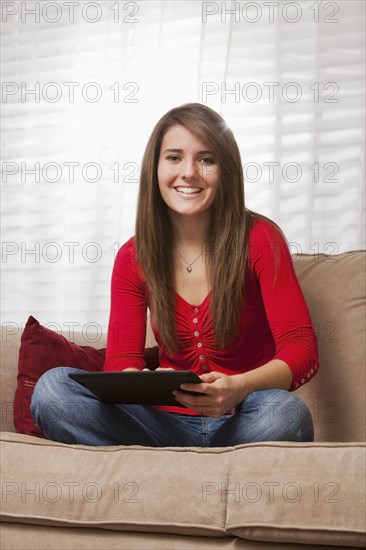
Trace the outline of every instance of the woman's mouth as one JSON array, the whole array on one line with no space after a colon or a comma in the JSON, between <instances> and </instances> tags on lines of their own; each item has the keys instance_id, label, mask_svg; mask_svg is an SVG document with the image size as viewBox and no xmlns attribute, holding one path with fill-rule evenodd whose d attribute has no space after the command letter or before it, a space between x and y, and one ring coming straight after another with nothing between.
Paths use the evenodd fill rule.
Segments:
<instances>
[{"instance_id":1,"label":"woman's mouth","mask_svg":"<svg viewBox=\"0 0 366 550\"><path fill-rule=\"evenodd\" d=\"M181 196L185 198L192 198L200 193L202 190L201 188L193 187L184 187L180 186L174 188L177 193Z\"/></svg>"}]
</instances>

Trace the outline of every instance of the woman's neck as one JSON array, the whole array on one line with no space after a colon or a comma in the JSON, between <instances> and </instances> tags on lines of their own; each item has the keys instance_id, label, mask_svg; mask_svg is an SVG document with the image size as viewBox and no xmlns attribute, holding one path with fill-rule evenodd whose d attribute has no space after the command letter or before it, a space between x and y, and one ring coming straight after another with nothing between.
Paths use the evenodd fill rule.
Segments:
<instances>
[{"instance_id":1,"label":"woman's neck","mask_svg":"<svg viewBox=\"0 0 366 550\"><path fill-rule=\"evenodd\" d=\"M197 216L188 216L176 215L175 213L171 213L170 219L172 224L173 234L172 236L174 244L183 248L201 248L209 239L210 218L205 212Z\"/></svg>"}]
</instances>

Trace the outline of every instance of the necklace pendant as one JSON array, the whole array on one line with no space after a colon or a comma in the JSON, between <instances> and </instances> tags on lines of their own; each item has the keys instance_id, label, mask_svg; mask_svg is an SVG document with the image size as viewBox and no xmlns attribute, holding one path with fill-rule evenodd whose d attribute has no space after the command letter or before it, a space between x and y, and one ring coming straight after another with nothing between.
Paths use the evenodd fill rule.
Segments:
<instances>
[{"instance_id":1,"label":"necklace pendant","mask_svg":"<svg viewBox=\"0 0 366 550\"><path fill-rule=\"evenodd\" d=\"M189 274L190 272L191 274L192 268L190 266L186 268Z\"/></svg>"}]
</instances>

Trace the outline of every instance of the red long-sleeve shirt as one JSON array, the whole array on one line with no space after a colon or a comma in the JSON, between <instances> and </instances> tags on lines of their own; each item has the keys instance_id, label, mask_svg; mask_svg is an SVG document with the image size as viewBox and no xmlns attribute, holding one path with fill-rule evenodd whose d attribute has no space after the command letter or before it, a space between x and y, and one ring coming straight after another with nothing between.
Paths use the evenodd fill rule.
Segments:
<instances>
[{"instance_id":1,"label":"red long-sleeve shirt","mask_svg":"<svg viewBox=\"0 0 366 550\"><path fill-rule=\"evenodd\" d=\"M173 357L167 356L159 349L160 367L171 367L178 370L191 370L199 375L211 371L216 371L231 375L247 372L261 366L274 359L280 359L286 362L292 371L293 382L288 391L293 391L310 380L317 372L319 365L317 340L312 324L308 308L295 272L287 244L278 230L266 221L256 219L253 224L249 237L249 268L246 283L246 299L239 316L239 337L230 347L220 351L216 347L209 303L211 291L200 304L192 305L176 292L176 326L182 346L181 352ZM148 298L148 288L145 299L145 280L138 274L134 246L135 238L131 237L118 251L113 268L111 284L111 306L107 340L106 356L103 371L121 371L128 367L145 368L144 352L146 333ZM188 408L160 406L164 410L189 414L198 414ZM274 246L279 250L278 276L275 280ZM156 329L152 327L156 341L160 347L160 337Z\"/></svg>"}]
</instances>

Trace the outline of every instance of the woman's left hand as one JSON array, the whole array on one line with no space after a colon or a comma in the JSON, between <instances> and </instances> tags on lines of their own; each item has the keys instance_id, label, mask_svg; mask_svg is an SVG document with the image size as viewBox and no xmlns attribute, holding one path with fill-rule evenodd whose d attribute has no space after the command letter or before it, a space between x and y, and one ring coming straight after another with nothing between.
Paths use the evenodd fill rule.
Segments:
<instances>
[{"instance_id":1,"label":"woman's left hand","mask_svg":"<svg viewBox=\"0 0 366 550\"><path fill-rule=\"evenodd\" d=\"M216 371L199 375L203 383L197 384L182 383L180 389L185 391L177 390L173 391L176 400L183 405L203 415L218 418L240 403L251 391L246 385L243 375L227 375ZM198 392L203 395L194 396L185 392L186 391Z\"/></svg>"}]
</instances>

